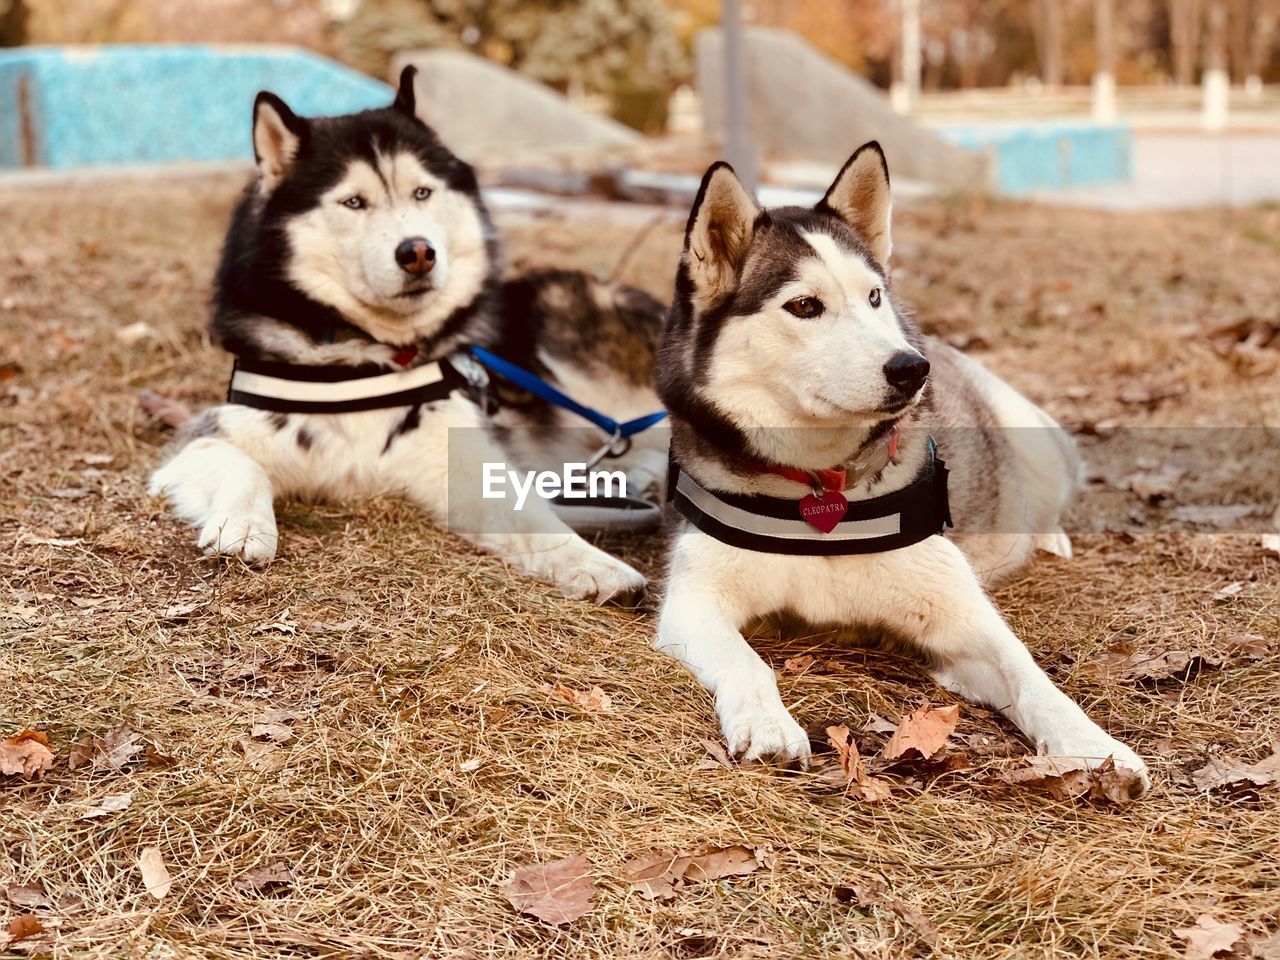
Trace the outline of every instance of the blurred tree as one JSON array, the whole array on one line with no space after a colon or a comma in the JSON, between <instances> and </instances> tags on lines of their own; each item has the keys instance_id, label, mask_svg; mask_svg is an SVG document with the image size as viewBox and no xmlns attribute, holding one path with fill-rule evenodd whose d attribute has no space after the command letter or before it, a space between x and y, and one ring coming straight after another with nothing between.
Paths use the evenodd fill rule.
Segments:
<instances>
[{"instance_id":1,"label":"blurred tree","mask_svg":"<svg viewBox=\"0 0 1280 960\"><path fill-rule=\"evenodd\" d=\"M28 12L24 0L0 0L0 47L7 46L19 46L26 42L26 29Z\"/></svg>"},{"instance_id":2,"label":"blurred tree","mask_svg":"<svg viewBox=\"0 0 1280 960\"><path fill-rule=\"evenodd\" d=\"M1202 16L1202 0L1170 0L1170 39L1174 82L1183 86L1194 83L1198 49L1200 44Z\"/></svg>"},{"instance_id":3,"label":"blurred tree","mask_svg":"<svg viewBox=\"0 0 1280 960\"><path fill-rule=\"evenodd\" d=\"M343 58L374 75L385 75L394 52L417 47L448 47L468 50L519 70L559 90L604 95L617 118L645 130L665 126L666 101L674 86L687 75L687 59L677 36L674 18L661 0L363 0L344 26L342 36Z\"/></svg>"}]
</instances>

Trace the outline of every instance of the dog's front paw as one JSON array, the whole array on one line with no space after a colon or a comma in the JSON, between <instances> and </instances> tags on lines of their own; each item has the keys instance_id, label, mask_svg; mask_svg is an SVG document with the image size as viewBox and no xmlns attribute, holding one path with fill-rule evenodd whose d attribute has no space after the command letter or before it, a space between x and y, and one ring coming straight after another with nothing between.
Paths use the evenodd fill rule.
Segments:
<instances>
[{"instance_id":1,"label":"dog's front paw","mask_svg":"<svg viewBox=\"0 0 1280 960\"><path fill-rule=\"evenodd\" d=\"M248 513L216 516L208 520L202 528L198 540L198 546L209 554L237 556L252 565L265 565L274 559L278 543L278 532L274 516L270 514L247 512Z\"/></svg>"},{"instance_id":2,"label":"dog's front paw","mask_svg":"<svg viewBox=\"0 0 1280 960\"><path fill-rule=\"evenodd\" d=\"M725 690L722 686L716 704L724 736L731 754L745 760L773 760L783 763L798 761L806 767L811 754L809 738L806 731L792 718L775 691Z\"/></svg>"},{"instance_id":3,"label":"dog's front paw","mask_svg":"<svg viewBox=\"0 0 1280 960\"><path fill-rule=\"evenodd\" d=\"M644 576L623 562L581 540L573 540L559 551L545 572L560 594L568 598L589 600L598 604L613 603L624 606L635 605L643 596L646 585Z\"/></svg>"},{"instance_id":4,"label":"dog's front paw","mask_svg":"<svg viewBox=\"0 0 1280 960\"><path fill-rule=\"evenodd\" d=\"M1118 769L1126 769L1138 777L1138 787L1134 792L1135 798L1148 792L1152 784L1147 764L1130 748L1099 729L1095 734L1080 738L1075 738L1057 745L1057 749L1051 751L1052 755L1075 762L1079 761L1088 770L1097 769L1110 758Z\"/></svg>"}]
</instances>

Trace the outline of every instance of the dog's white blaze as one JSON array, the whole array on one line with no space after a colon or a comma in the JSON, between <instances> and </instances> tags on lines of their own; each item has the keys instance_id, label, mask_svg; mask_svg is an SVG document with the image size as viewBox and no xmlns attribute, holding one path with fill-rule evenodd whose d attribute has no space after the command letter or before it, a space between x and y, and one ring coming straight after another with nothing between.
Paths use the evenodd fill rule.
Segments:
<instances>
[{"instance_id":1,"label":"dog's white blaze","mask_svg":"<svg viewBox=\"0 0 1280 960\"><path fill-rule=\"evenodd\" d=\"M887 296L883 297L880 308L870 307L869 296L874 288L884 286L881 278L861 257L842 250L833 237L822 232L804 232L803 237L815 251L822 265L827 270L831 282L842 294L841 313L846 316L852 315L858 322L882 329L899 350L910 349L902 335Z\"/></svg>"}]
</instances>

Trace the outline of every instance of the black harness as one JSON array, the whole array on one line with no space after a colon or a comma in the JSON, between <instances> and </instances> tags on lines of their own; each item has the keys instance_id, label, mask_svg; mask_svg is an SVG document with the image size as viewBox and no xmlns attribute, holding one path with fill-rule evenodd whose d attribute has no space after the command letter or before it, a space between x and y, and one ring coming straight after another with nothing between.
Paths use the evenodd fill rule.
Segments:
<instances>
[{"instance_id":1,"label":"black harness","mask_svg":"<svg viewBox=\"0 0 1280 960\"><path fill-rule=\"evenodd\" d=\"M670 461L667 496L678 512L704 533L728 545L757 552L802 556L840 556L885 552L909 546L954 526L951 520L947 494L947 469L931 437L929 462L912 483L898 491L867 500L849 500L844 516L826 534L801 517L800 501L759 495L745 495L708 490L682 469L674 457Z\"/></svg>"}]
</instances>

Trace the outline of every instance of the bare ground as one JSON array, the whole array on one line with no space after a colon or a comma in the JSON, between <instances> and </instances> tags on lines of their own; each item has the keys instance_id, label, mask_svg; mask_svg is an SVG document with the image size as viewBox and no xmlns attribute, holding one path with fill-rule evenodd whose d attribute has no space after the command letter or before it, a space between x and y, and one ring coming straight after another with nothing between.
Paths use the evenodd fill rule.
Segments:
<instances>
[{"instance_id":1,"label":"bare ground","mask_svg":"<svg viewBox=\"0 0 1280 960\"><path fill-rule=\"evenodd\" d=\"M218 400L229 363L203 337L207 283L237 182L221 179L0 192L0 738L29 726L47 733L59 759L43 779L0 778L0 885L39 886L52 905L33 910L46 929L8 948L71 957L910 957L930 954L926 919L937 928L935 957L1180 957L1179 929L1207 912L1258 940L1280 927L1280 798L1274 786L1241 794L1200 793L1188 775L1216 753L1256 762L1280 739L1278 656L1156 684L1097 678L1088 662L1116 644L1215 651L1237 634L1280 635L1280 561L1250 536L1154 533L1160 514L1128 493L1095 483L1077 516L1076 559L1043 558L996 596L1002 608L1051 674L1105 726L1151 759L1157 786L1148 798L1124 807L1055 800L997 779L1027 748L997 716L966 706L959 724L971 765L936 779L896 777L892 800L874 805L848 799L817 776L703 763L717 729L708 698L679 667L651 650L649 616L560 600L431 527L404 502L281 508L281 558L264 573L196 554L190 534L143 491L166 435L135 403L142 386L196 405ZM1278 317L1280 211L1118 216L953 200L912 207L897 216L896 281L930 327L958 341L1066 422L1104 433L1115 425L1280 425L1280 391L1266 352L1223 356L1189 330L1220 321ZM757 642L779 668L788 656L815 655L809 671L781 674L782 693L802 723L898 718L924 700L951 701L904 660L814 637ZM645 901L622 880L624 863L652 849L697 850L740 843L769 850L765 870L686 888L671 902ZM500 891L516 866L581 853L590 855L599 889L592 912L558 930L514 912ZM543 220L506 223L512 261L612 271L636 230ZM155 748L116 769L68 764L72 744L126 722ZM679 237L665 225L642 238L622 277L667 296ZM173 888L160 900L146 893L136 859L154 845L167 865ZM610 713L572 706L542 688L557 683L610 696ZM614 546L652 573L660 573L660 545L643 539ZM290 712L279 748L250 736L271 708ZM888 899L851 904L846 889L873 877L887 885ZM129 793L129 809L86 821L87 807ZM254 886L254 870L284 861L290 881ZM1255 478L1256 494L1274 507L1275 475ZM0 905L0 932L25 908ZM130 343L118 333L137 322L149 329ZM1106 444L1082 435L1095 465ZM1115 516L1140 532L1111 533Z\"/></svg>"}]
</instances>

